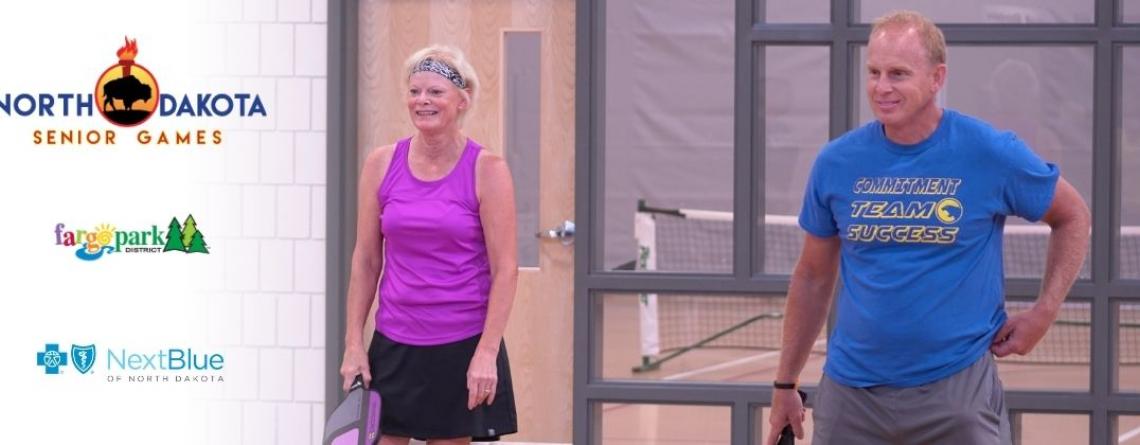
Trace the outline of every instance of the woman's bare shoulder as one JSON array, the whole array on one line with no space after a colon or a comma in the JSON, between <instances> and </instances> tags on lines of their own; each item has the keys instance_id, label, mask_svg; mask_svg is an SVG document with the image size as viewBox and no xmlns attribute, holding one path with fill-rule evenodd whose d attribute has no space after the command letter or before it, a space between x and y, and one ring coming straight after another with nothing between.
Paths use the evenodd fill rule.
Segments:
<instances>
[{"instance_id":1,"label":"woman's bare shoulder","mask_svg":"<svg viewBox=\"0 0 1140 445\"><path fill-rule=\"evenodd\" d=\"M374 149L366 156L362 167L362 171L361 175L362 179L370 179L374 182L378 183L383 180L383 177L387 170L393 156L395 149L395 144L388 144Z\"/></svg>"}]
</instances>

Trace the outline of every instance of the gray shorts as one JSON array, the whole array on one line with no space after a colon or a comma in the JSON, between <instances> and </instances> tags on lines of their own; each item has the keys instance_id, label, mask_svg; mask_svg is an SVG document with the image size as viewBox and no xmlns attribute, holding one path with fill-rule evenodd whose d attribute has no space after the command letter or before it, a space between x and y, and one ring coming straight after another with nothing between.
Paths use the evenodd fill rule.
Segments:
<instances>
[{"instance_id":1,"label":"gray shorts","mask_svg":"<svg viewBox=\"0 0 1140 445\"><path fill-rule=\"evenodd\" d=\"M846 444L984 444L1007 445L1012 443L1007 410L1004 401L1004 393L992 354L986 353L976 363L952 376L922 386L901 388L883 386L864 388L849 387L833 381L825 375L821 380L813 410L814 432L813 443L819 445Z\"/></svg>"}]
</instances>

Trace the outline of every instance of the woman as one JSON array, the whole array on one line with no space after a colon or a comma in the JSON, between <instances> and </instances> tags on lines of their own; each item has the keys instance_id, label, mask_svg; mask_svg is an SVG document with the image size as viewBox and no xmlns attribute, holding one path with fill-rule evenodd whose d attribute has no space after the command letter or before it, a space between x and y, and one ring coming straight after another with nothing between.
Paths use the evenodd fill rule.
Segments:
<instances>
[{"instance_id":1,"label":"woman","mask_svg":"<svg viewBox=\"0 0 1140 445\"><path fill-rule=\"evenodd\" d=\"M506 161L464 136L460 127L475 103L479 80L461 52L450 47L432 46L414 53L405 64L407 110L416 129L415 135L371 152L364 163L358 194L358 229L347 298L346 348L340 372L346 389L358 374L382 396L381 441L382 445L406 445L412 437L443 445L492 440L517 431L517 420L503 335L516 289L517 269L515 209L513 185ZM365 314L377 293L376 332L366 355L362 334Z\"/></svg>"}]
</instances>

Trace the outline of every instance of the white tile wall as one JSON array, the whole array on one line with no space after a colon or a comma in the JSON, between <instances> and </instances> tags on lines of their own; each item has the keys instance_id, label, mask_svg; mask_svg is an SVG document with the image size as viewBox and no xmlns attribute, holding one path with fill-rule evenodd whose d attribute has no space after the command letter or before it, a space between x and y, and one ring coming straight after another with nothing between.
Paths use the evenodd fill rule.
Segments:
<instances>
[{"instance_id":1,"label":"white tile wall","mask_svg":"<svg viewBox=\"0 0 1140 445\"><path fill-rule=\"evenodd\" d=\"M278 128L286 130L310 130L311 118L311 80L306 78L283 78L278 81L278 103L281 108L288 111L278 115Z\"/></svg>"},{"instance_id":2,"label":"white tile wall","mask_svg":"<svg viewBox=\"0 0 1140 445\"><path fill-rule=\"evenodd\" d=\"M276 314L275 295L271 294L254 293L244 295L242 309L242 344L248 346L275 346L276 328Z\"/></svg>"},{"instance_id":3,"label":"white tile wall","mask_svg":"<svg viewBox=\"0 0 1140 445\"><path fill-rule=\"evenodd\" d=\"M311 339L310 344L316 347L322 347L326 344L325 323L325 305L326 301L324 293L313 295L311 303Z\"/></svg>"},{"instance_id":4,"label":"white tile wall","mask_svg":"<svg viewBox=\"0 0 1140 445\"><path fill-rule=\"evenodd\" d=\"M295 142L295 179L298 184L326 184L326 164L327 156L325 150L326 132L297 132ZM324 103L320 107L324 109Z\"/></svg>"},{"instance_id":5,"label":"white tile wall","mask_svg":"<svg viewBox=\"0 0 1140 445\"><path fill-rule=\"evenodd\" d=\"M261 75L287 76L293 74L294 48L294 25L288 24L262 24L261 29L261 58Z\"/></svg>"},{"instance_id":6,"label":"white tile wall","mask_svg":"<svg viewBox=\"0 0 1140 445\"><path fill-rule=\"evenodd\" d=\"M213 234L211 227L210 237L206 242L210 252L211 261L197 261L191 270L195 277L191 281L191 289L197 292L220 292L226 288L225 275L225 267L228 247L227 240L220 235Z\"/></svg>"},{"instance_id":7,"label":"white tile wall","mask_svg":"<svg viewBox=\"0 0 1140 445\"><path fill-rule=\"evenodd\" d=\"M296 270L302 272L296 275L295 290L302 292L323 292L325 285L325 263L324 258L325 242L317 240L296 241Z\"/></svg>"},{"instance_id":8,"label":"white tile wall","mask_svg":"<svg viewBox=\"0 0 1140 445\"><path fill-rule=\"evenodd\" d=\"M323 401L323 383L326 377L326 371L323 365L324 349L298 349L295 354L294 375L294 398L299 401L318 402Z\"/></svg>"},{"instance_id":9,"label":"white tile wall","mask_svg":"<svg viewBox=\"0 0 1140 445\"><path fill-rule=\"evenodd\" d=\"M309 22L311 15L311 11L312 7L309 0L278 0L278 21L283 22Z\"/></svg>"},{"instance_id":10,"label":"white tile wall","mask_svg":"<svg viewBox=\"0 0 1140 445\"><path fill-rule=\"evenodd\" d=\"M244 12L243 21L248 22L271 22L275 21L277 17L276 0L244 0Z\"/></svg>"},{"instance_id":11,"label":"white tile wall","mask_svg":"<svg viewBox=\"0 0 1140 445\"><path fill-rule=\"evenodd\" d=\"M226 26L220 22L202 25L196 38L201 39L193 46L195 55L195 60L208 60L212 62L199 64L198 68L204 70L200 73L209 76L223 75L226 71L223 58L222 63L218 63L217 56L224 53L226 37ZM226 2L237 4L240 9L240 2Z\"/></svg>"},{"instance_id":12,"label":"white tile wall","mask_svg":"<svg viewBox=\"0 0 1140 445\"><path fill-rule=\"evenodd\" d=\"M212 22L230 22L241 21L242 15L242 1L238 0L233 1L229 0L209 0L207 6L208 12L207 19Z\"/></svg>"},{"instance_id":13,"label":"white tile wall","mask_svg":"<svg viewBox=\"0 0 1140 445\"><path fill-rule=\"evenodd\" d=\"M225 177L226 183L252 183L258 181L259 169L259 136L256 132L231 130L224 133L225 146L224 151Z\"/></svg>"},{"instance_id":14,"label":"white tile wall","mask_svg":"<svg viewBox=\"0 0 1140 445\"><path fill-rule=\"evenodd\" d=\"M327 59L326 55L327 35L326 24L303 24L297 26L297 31L295 36L297 53L295 73L299 75L318 76L324 77L326 73Z\"/></svg>"},{"instance_id":15,"label":"white tile wall","mask_svg":"<svg viewBox=\"0 0 1140 445\"><path fill-rule=\"evenodd\" d=\"M205 5L206 29L216 30L206 43L218 59L208 71L211 90L258 93L269 114L266 118L220 119L208 122L212 127L225 129L223 149L209 161L217 167L200 178L205 182L203 206L219 221L209 221L210 244L217 272L205 302L209 325L208 341L226 353L226 379L211 402L207 425L210 443L279 444L318 444L323 436L325 375L325 354L325 258L326 128L327 1L320 0L208 0Z\"/></svg>"},{"instance_id":16,"label":"white tile wall","mask_svg":"<svg viewBox=\"0 0 1140 445\"><path fill-rule=\"evenodd\" d=\"M225 288L230 291L251 291L257 289L258 281L258 246L256 240L246 239L232 239L226 241L226 248L224 253L211 253L211 255L217 254L224 255L225 273Z\"/></svg>"},{"instance_id":17,"label":"white tile wall","mask_svg":"<svg viewBox=\"0 0 1140 445\"><path fill-rule=\"evenodd\" d=\"M269 348L262 348L259 352L260 357L259 388L259 400L292 400L293 381L293 353L291 349Z\"/></svg>"},{"instance_id":18,"label":"white tile wall","mask_svg":"<svg viewBox=\"0 0 1140 445\"><path fill-rule=\"evenodd\" d=\"M226 381L223 385L222 397L227 400L257 401L258 397L258 349L251 347L239 347L224 349L225 361L225 375Z\"/></svg>"},{"instance_id":19,"label":"white tile wall","mask_svg":"<svg viewBox=\"0 0 1140 445\"><path fill-rule=\"evenodd\" d=\"M318 444L323 443L324 409L323 404L316 404L312 406L312 437L311 444Z\"/></svg>"},{"instance_id":20,"label":"white tile wall","mask_svg":"<svg viewBox=\"0 0 1140 445\"><path fill-rule=\"evenodd\" d=\"M207 424L207 433L208 443L215 444L230 444L235 442L234 437L234 432L241 431L242 415L242 407L240 402L232 401L213 401L208 403Z\"/></svg>"},{"instance_id":21,"label":"white tile wall","mask_svg":"<svg viewBox=\"0 0 1140 445\"><path fill-rule=\"evenodd\" d=\"M282 186L277 189L278 212L277 217L279 222L277 236L291 238L306 238L310 235L311 212L311 187L303 186Z\"/></svg>"},{"instance_id":22,"label":"white tile wall","mask_svg":"<svg viewBox=\"0 0 1140 445\"><path fill-rule=\"evenodd\" d=\"M311 410L309 406L305 404L299 404L281 403L277 405L277 439L276 444L281 445L311 445L310 438L310 430L312 426L311 417Z\"/></svg>"},{"instance_id":23,"label":"white tile wall","mask_svg":"<svg viewBox=\"0 0 1140 445\"><path fill-rule=\"evenodd\" d=\"M262 132L260 145L261 177L262 183L283 184L293 184L294 168L294 135L290 132Z\"/></svg>"},{"instance_id":24,"label":"white tile wall","mask_svg":"<svg viewBox=\"0 0 1140 445\"><path fill-rule=\"evenodd\" d=\"M325 186L314 186L312 189L312 221L311 232L314 239L325 239L326 204Z\"/></svg>"},{"instance_id":25,"label":"white tile wall","mask_svg":"<svg viewBox=\"0 0 1140 445\"><path fill-rule=\"evenodd\" d=\"M261 240L260 260L261 272L260 289L272 291L293 291L294 268L293 241L287 240L274 240Z\"/></svg>"},{"instance_id":26,"label":"white tile wall","mask_svg":"<svg viewBox=\"0 0 1140 445\"><path fill-rule=\"evenodd\" d=\"M274 445L276 441L276 405L272 403L260 402L246 403L243 407L243 418L242 445Z\"/></svg>"},{"instance_id":27,"label":"white tile wall","mask_svg":"<svg viewBox=\"0 0 1140 445\"><path fill-rule=\"evenodd\" d=\"M207 186L207 199L206 203L208 214L213 215L241 215L241 185L219 184L212 184ZM241 219L229 217L230 218L219 218L215 221L211 221L209 232L213 239L220 239L237 237L241 235ZM223 150L227 152L231 150Z\"/></svg>"},{"instance_id":28,"label":"white tile wall","mask_svg":"<svg viewBox=\"0 0 1140 445\"><path fill-rule=\"evenodd\" d=\"M247 185L242 187L242 198L243 206L242 217L243 235L248 238L255 237L271 237L275 235L276 219L276 187L269 185Z\"/></svg>"},{"instance_id":29,"label":"white tile wall","mask_svg":"<svg viewBox=\"0 0 1140 445\"><path fill-rule=\"evenodd\" d=\"M314 78L312 83L313 87L312 106L312 130L325 131L327 123L327 106L326 102L327 90L327 85L326 78Z\"/></svg>"},{"instance_id":30,"label":"white tile wall","mask_svg":"<svg viewBox=\"0 0 1140 445\"><path fill-rule=\"evenodd\" d=\"M306 294L283 294L278 297L277 314L277 346L304 347L309 346L310 338L310 296Z\"/></svg>"},{"instance_id":31,"label":"white tile wall","mask_svg":"<svg viewBox=\"0 0 1140 445\"><path fill-rule=\"evenodd\" d=\"M239 23L226 25L226 74L233 75L257 75L259 66L259 26L255 24L244 24Z\"/></svg>"},{"instance_id":32,"label":"white tile wall","mask_svg":"<svg viewBox=\"0 0 1140 445\"><path fill-rule=\"evenodd\" d=\"M232 346L241 345L243 324L242 315L243 300L240 294L226 292L210 295L207 300L208 340L212 345Z\"/></svg>"},{"instance_id":33,"label":"white tile wall","mask_svg":"<svg viewBox=\"0 0 1140 445\"><path fill-rule=\"evenodd\" d=\"M313 2L312 17L312 21L316 23L322 23L327 22L328 2L324 1L317 0Z\"/></svg>"}]
</instances>

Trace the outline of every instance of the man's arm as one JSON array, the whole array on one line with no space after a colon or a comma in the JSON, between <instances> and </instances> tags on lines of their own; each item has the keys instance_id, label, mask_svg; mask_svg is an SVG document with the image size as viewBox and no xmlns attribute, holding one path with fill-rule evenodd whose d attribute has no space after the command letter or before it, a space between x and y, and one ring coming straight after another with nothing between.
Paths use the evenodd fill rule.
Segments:
<instances>
[{"instance_id":1,"label":"man's arm","mask_svg":"<svg viewBox=\"0 0 1140 445\"><path fill-rule=\"evenodd\" d=\"M1061 307L1084 262L1088 249L1091 221L1088 207L1074 187L1063 178L1059 178L1051 205L1042 219L1051 229L1046 260L1046 268L1040 293L1034 305L1030 310L1011 316L995 337L991 349L995 355L1002 357L1015 353L1022 355L1028 354L1043 337L1057 316Z\"/></svg>"},{"instance_id":2,"label":"man's arm","mask_svg":"<svg viewBox=\"0 0 1140 445\"><path fill-rule=\"evenodd\" d=\"M780 382L797 382L800 373L805 365L816 340L826 320L835 286L839 259L840 240L837 236L822 238L806 234L803 250L791 278L784 316L782 348L776 380ZM775 389L773 396L773 405L769 421L771 428L767 443L775 444L781 429L791 423L797 438L803 439L803 404L795 390Z\"/></svg>"}]
</instances>

